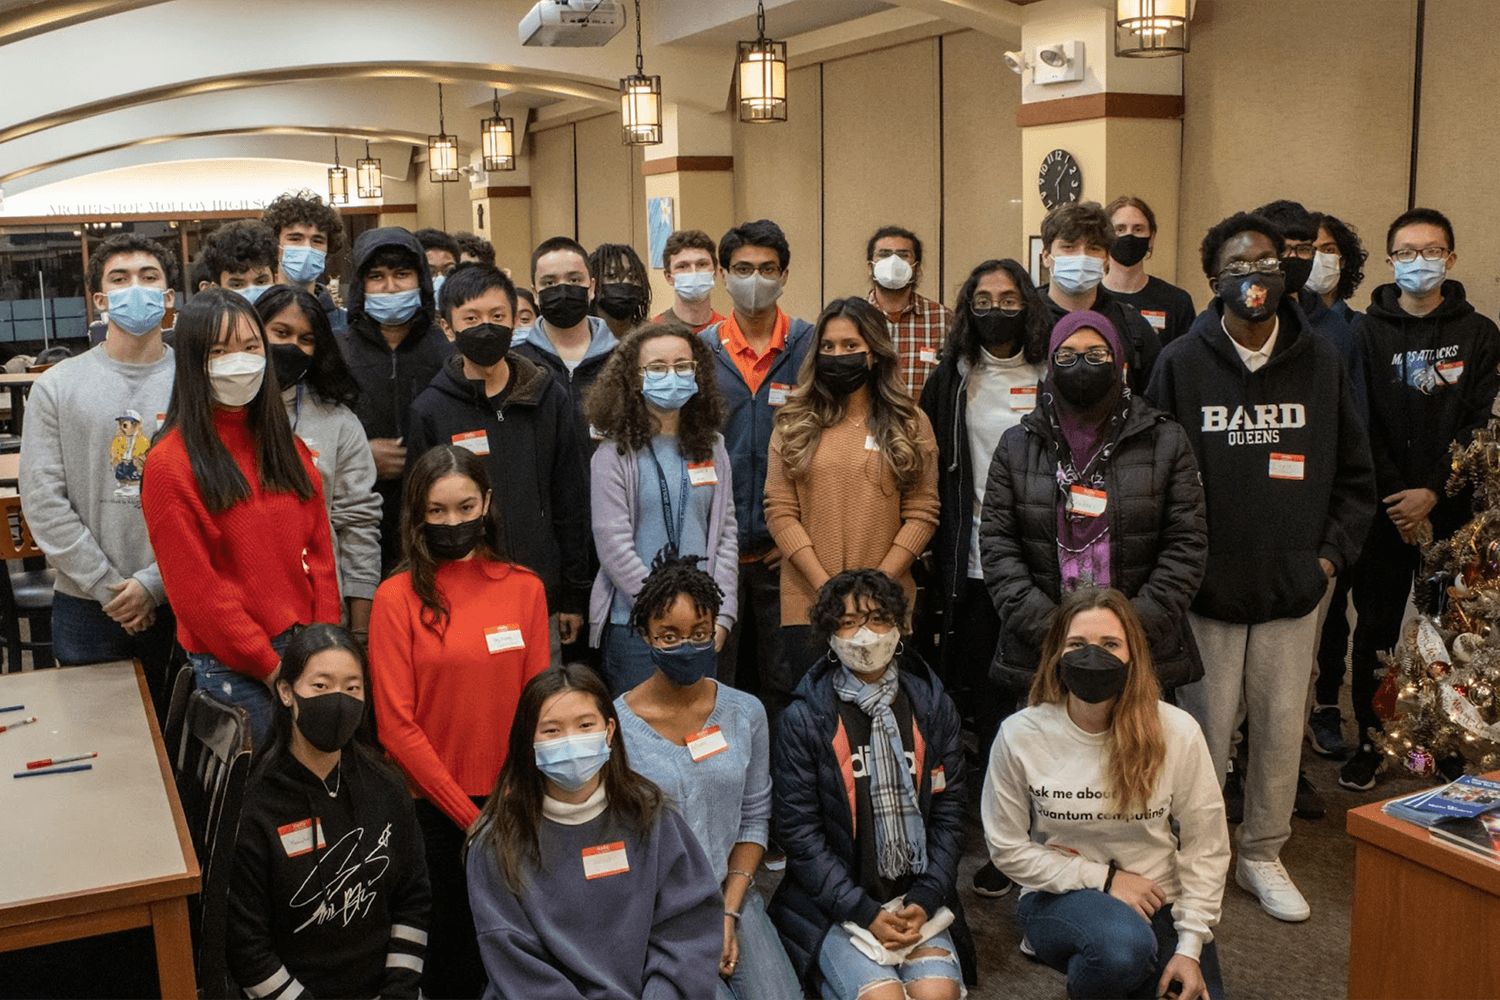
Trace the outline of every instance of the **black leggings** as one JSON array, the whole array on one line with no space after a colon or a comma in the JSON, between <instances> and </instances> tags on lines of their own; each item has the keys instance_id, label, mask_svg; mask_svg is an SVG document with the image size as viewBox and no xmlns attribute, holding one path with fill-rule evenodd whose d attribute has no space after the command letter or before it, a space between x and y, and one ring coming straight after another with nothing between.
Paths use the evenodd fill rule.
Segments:
<instances>
[{"instance_id":1,"label":"black leggings","mask_svg":"<svg viewBox=\"0 0 1500 1000\"><path fill-rule=\"evenodd\" d=\"M422 834L432 896L428 943L421 991L428 998L478 998L489 981L482 962L467 891L466 873L461 853L466 833L435 805L424 799L417 799L414 804ZM482 807L484 799L475 799L475 804Z\"/></svg>"}]
</instances>

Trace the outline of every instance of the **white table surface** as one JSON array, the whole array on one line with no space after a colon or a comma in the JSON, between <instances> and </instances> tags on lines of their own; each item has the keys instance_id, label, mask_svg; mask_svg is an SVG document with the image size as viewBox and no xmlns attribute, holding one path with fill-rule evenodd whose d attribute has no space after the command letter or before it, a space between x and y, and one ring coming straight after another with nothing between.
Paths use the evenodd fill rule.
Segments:
<instances>
[{"instance_id":1,"label":"white table surface","mask_svg":"<svg viewBox=\"0 0 1500 1000\"><path fill-rule=\"evenodd\" d=\"M0 838L5 860L0 865L0 906L185 873L186 865L133 665L127 662L0 675L0 707L24 703L25 710L0 713L0 726L35 715L37 722L0 734ZM29 761L98 751L92 770L19 779L11 777Z\"/></svg>"}]
</instances>

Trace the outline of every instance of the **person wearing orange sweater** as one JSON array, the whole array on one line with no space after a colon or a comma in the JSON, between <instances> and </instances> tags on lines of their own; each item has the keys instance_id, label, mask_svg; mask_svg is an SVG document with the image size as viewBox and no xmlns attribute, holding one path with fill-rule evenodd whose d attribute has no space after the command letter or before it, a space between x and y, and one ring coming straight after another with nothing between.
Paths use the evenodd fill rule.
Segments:
<instances>
[{"instance_id":1,"label":"person wearing orange sweater","mask_svg":"<svg viewBox=\"0 0 1500 1000\"><path fill-rule=\"evenodd\" d=\"M408 778L423 835L432 895L427 958L421 992L436 997L478 997L486 982L468 899L461 847L504 763L511 725L524 684L551 663L545 586L535 573L505 560L485 460L463 448L447 445L430 449L409 469L403 502L401 566L377 589L371 615L370 652L374 703L381 742Z\"/></svg>"},{"instance_id":2,"label":"person wearing orange sweater","mask_svg":"<svg viewBox=\"0 0 1500 1000\"><path fill-rule=\"evenodd\" d=\"M198 293L177 319L174 348L176 363L174 391L155 444L148 453L141 490L142 509L170 604L177 613L177 637L192 662L199 686L247 710L253 746L263 742L275 712L271 696L283 650L297 627L318 622L338 624L342 610L320 478L309 451L292 433L267 351L264 327L247 299L233 292L211 289Z\"/></svg>"},{"instance_id":3,"label":"person wearing orange sweater","mask_svg":"<svg viewBox=\"0 0 1500 1000\"><path fill-rule=\"evenodd\" d=\"M766 483L766 523L781 553L782 662L776 676L761 679L773 736L782 710L818 653L810 647L809 612L821 585L845 569L877 568L902 584L910 601L916 590L910 567L934 534L938 523L937 444L927 415L916 407L899 378L900 361L883 315L866 300L852 297L831 302L821 313L794 391L775 418Z\"/></svg>"}]
</instances>

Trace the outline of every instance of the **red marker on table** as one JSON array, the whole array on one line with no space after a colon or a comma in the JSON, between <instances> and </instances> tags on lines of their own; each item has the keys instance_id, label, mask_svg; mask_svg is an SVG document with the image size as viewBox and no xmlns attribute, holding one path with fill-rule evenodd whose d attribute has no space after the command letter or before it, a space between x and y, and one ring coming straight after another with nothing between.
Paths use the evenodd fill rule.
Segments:
<instances>
[{"instance_id":1,"label":"red marker on table","mask_svg":"<svg viewBox=\"0 0 1500 1000\"><path fill-rule=\"evenodd\" d=\"M28 724L37 722L37 717L32 716L18 721L5 726L0 726L0 733Z\"/></svg>"},{"instance_id":2,"label":"red marker on table","mask_svg":"<svg viewBox=\"0 0 1500 1000\"><path fill-rule=\"evenodd\" d=\"M30 770L95 758L99 755L96 751L88 753L57 758L51 758L29 762L24 766Z\"/></svg>"}]
</instances>

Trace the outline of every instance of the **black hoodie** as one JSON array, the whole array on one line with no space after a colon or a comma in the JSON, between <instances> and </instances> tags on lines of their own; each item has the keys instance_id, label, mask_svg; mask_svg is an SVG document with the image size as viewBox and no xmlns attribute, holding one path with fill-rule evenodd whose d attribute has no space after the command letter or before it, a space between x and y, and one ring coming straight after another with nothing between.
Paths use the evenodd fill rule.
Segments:
<instances>
[{"instance_id":1,"label":"black hoodie","mask_svg":"<svg viewBox=\"0 0 1500 1000\"><path fill-rule=\"evenodd\" d=\"M1407 313L1399 304L1400 288L1393 283L1379 286L1357 330L1362 343L1369 398L1371 448L1380 498L1405 489L1428 487L1440 498L1433 518L1441 533L1447 533L1468 518L1468 505L1464 497L1446 498L1445 485L1451 470L1450 444L1455 441L1467 444L1474 430L1485 425L1500 386L1500 333L1492 320L1474 311L1460 282L1448 280L1442 284L1442 301L1432 312L1420 317Z\"/></svg>"},{"instance_id":2,"label":"black hoodie","mask_svg":"<svg viewBox=\"0 0 1500 1000\"><path fill-rule=\"evenodd\" d=\"M511 378L499 397L486 397L483 382L465 377L462 356L455 352L412 405L407 444L408 466L427 449L442 444L459 444L484 455L495 494L493 500L510 559L534 571L546 584L549 613L586 614L592 579L590 571L590 504L583 446L568 395L545 369L513 350L505 356Z\"/></svg>"},{"instance_id":3,"label":"black hoodie","mask_svg":"<svg viewBox=\"0 0 1500 1000\"><path fill-rule=\"evenodd\" d=\"M258 764L246 789L231 880L226 940L229 968L238 985L257 996L366 997L418 997L431 899L423 845L410 794L397 775L351 746L325 782L284 749Z\"/></svg>"},{"instance_id":4,"label":"black hoodie","mask_svg":"<svg viewBox=\"0 0 1500 1000\"><path fill-rule=\"evenodd\" d=\"M1375 510L1374 481L1367 436L1356 409L1352 388L1337 347L1312 331L1303 311L1285 297L1278 312L1280 327L1271 357L1258 371L1250 372L1222 326L1222 301L1214 299L1185 335L1168 344L1159 357L1146 394L1153 403L1176 417L1188 434L1204 482L1209 536L1207 573L1192 609L1218 621L1252 624L1304 616L1316 608L1328 585L1318 559L1327 558L1340 573L1356 560Z\"/></svg>"}]
</instances>

